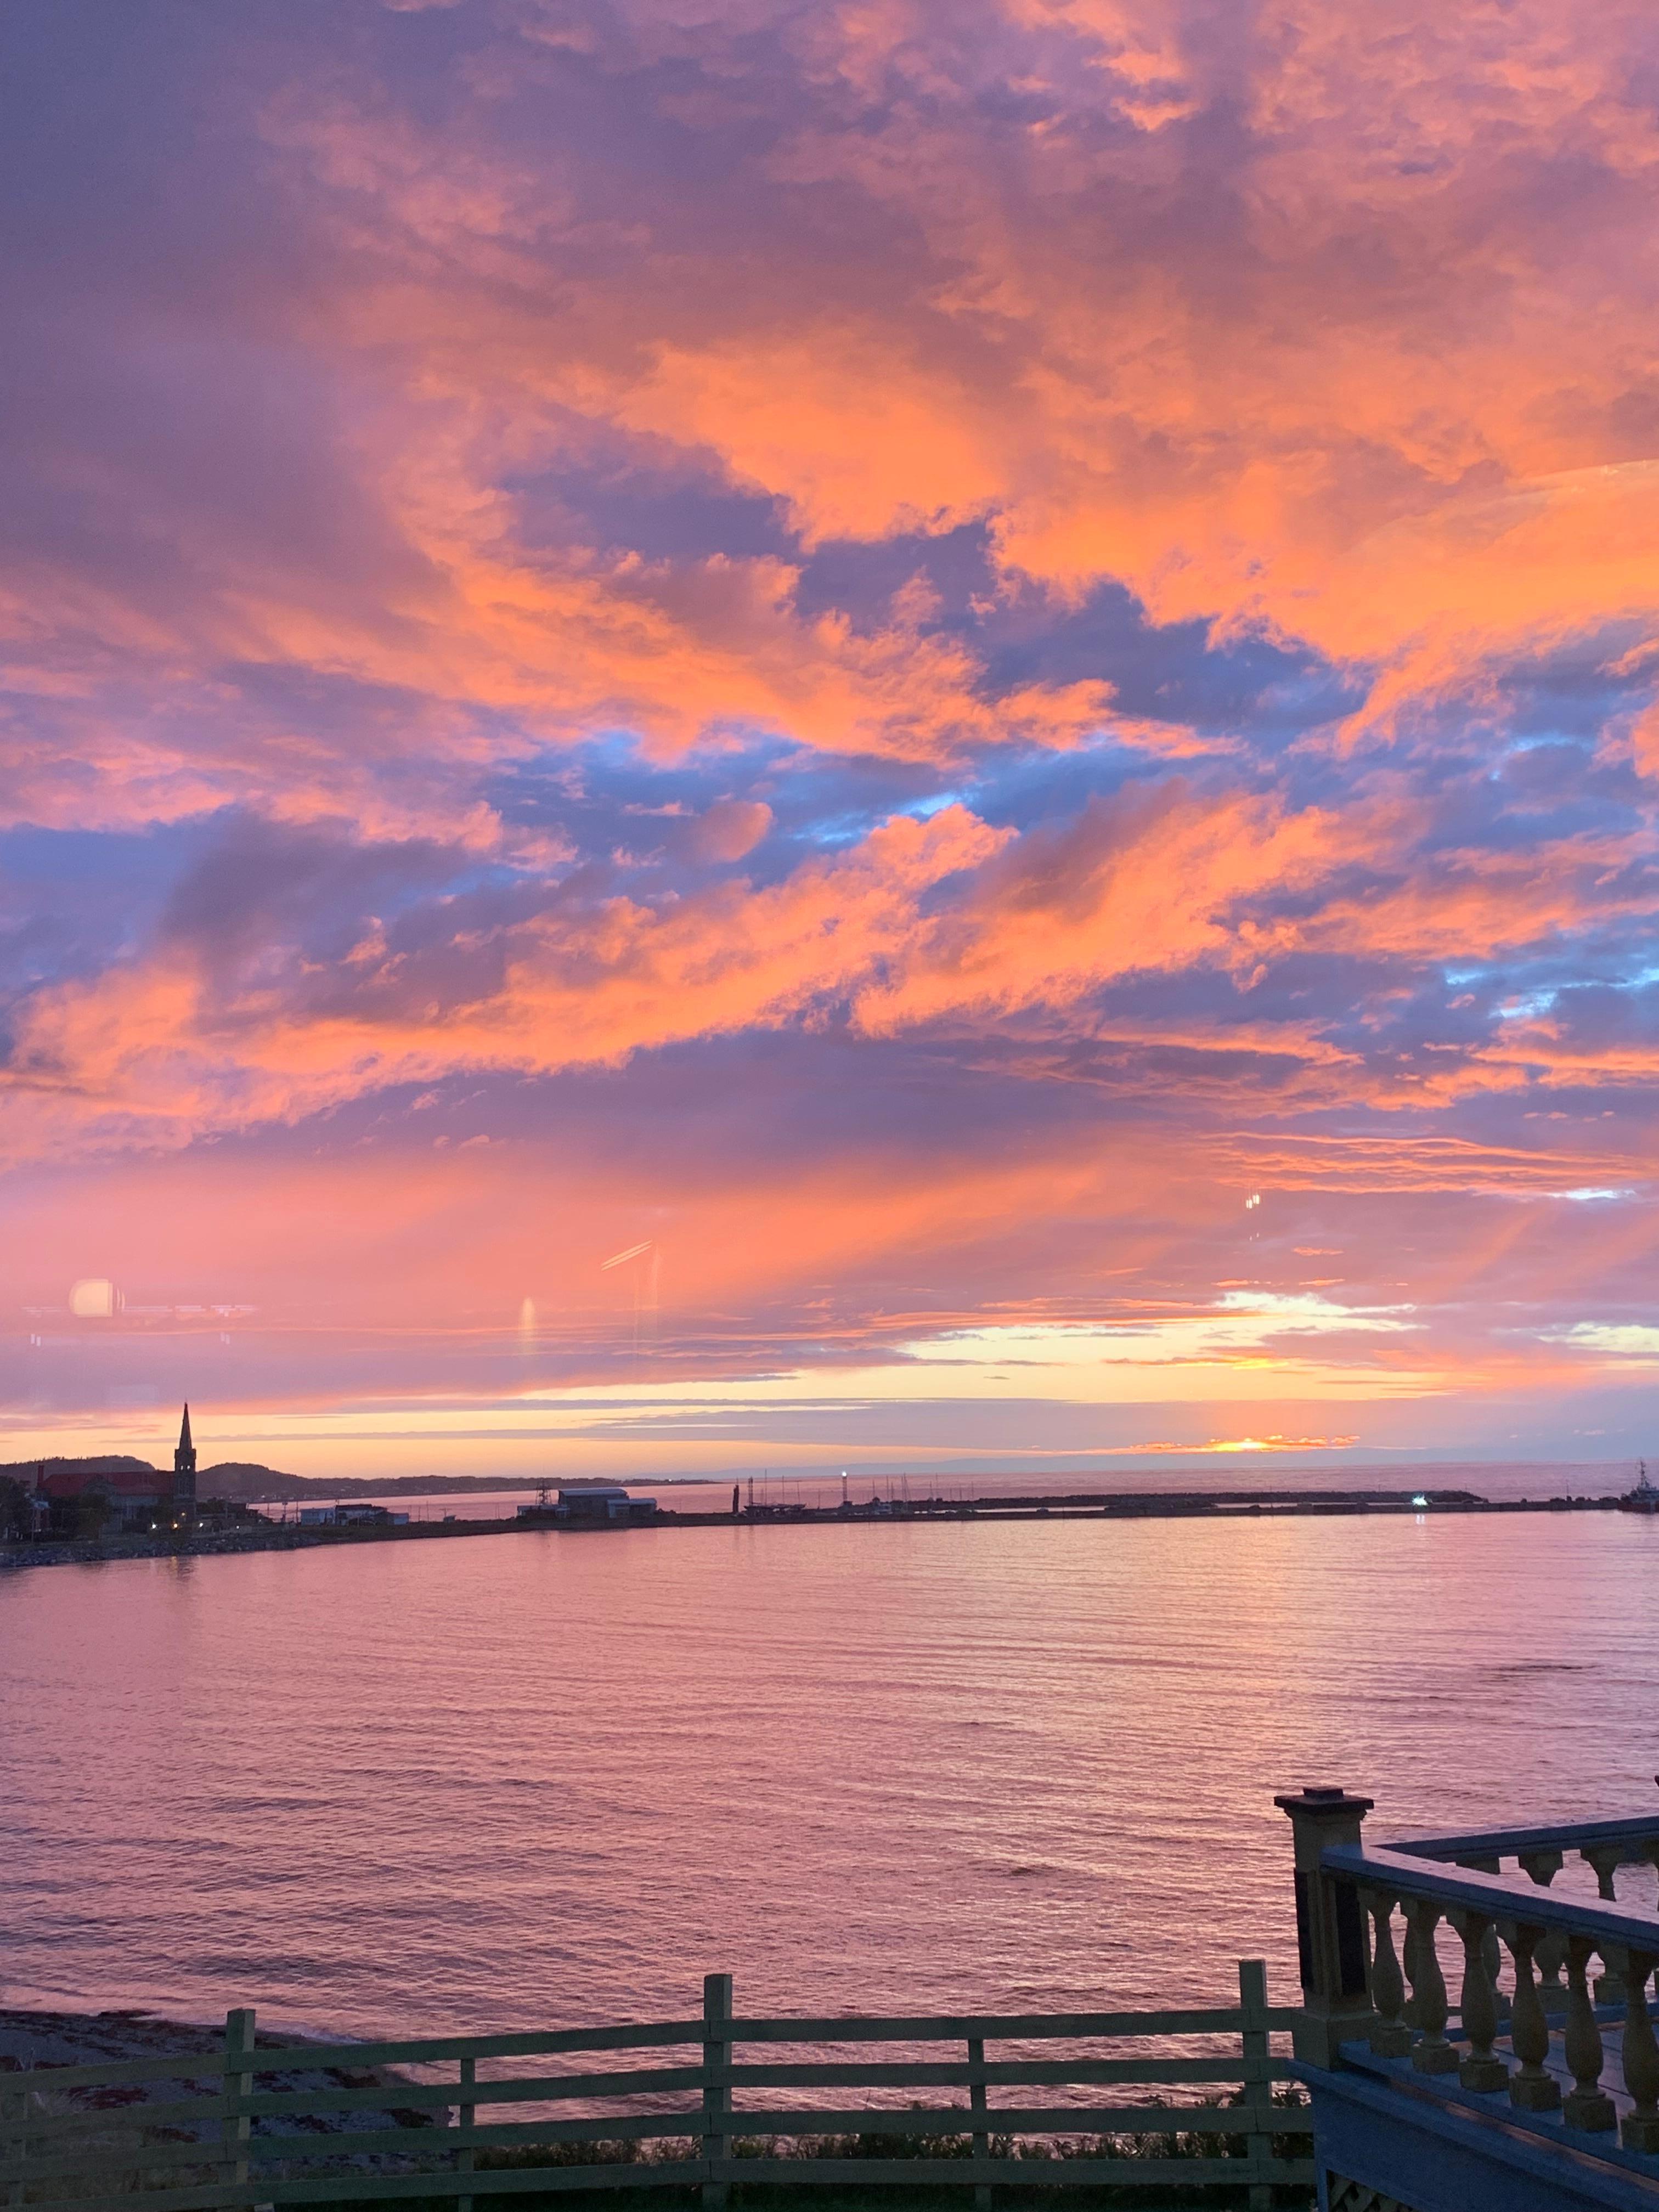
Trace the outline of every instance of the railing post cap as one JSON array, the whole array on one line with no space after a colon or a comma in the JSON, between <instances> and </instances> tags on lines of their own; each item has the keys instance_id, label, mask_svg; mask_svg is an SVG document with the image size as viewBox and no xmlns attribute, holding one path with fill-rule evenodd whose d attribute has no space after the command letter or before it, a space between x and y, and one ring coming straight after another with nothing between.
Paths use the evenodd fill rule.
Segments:
<instances>
[{"instance_id":1,"label":"railing post cap","mask_svg":"<svg viewBox=\"0 0 1659 2212\"><path fill-rule=\"evenodd\" d=\"M1351 1794L1340 1786L1306 1785L1298 1792L1275 1795L1273 1804L1291 1817L1362 1817L1374 1808L1375 1800Z\"/></svg>"}]
</instances>

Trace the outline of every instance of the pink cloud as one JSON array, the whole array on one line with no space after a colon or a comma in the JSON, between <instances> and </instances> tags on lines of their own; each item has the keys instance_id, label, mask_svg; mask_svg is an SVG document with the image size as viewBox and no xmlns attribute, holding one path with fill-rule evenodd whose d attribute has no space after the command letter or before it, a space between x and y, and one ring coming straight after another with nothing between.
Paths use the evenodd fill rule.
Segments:
<instances>
[{"instance_id":1,"label":"pink cloud","mask_svg":"<svg viewBox=\"0 0 1659 2212\"><path fill-rule=\"evenodd\" d=\"M931 1328L1206 1317L1223 1282L1301 1283L1299 1252L1337 1250L1373 1305L1438 1301L1434 1342L1353 1351L1381 1395L1567 1388L1589 1340L1505 1335L1516 1311L1643 1297L1644 1219L1609 1232L1583 1210L1651 1172L1654 649L1659 629L1650 21L1641 9L1280 0L1227 21L1183 0L894 0L803 13L774 0L470 9L397 1L255 41L216 15L159 89L114 93L131 217L88 209L75 116L52 112L0 514L0 834L7 837L0 1138L27 1267L118 1278L246 1263L284 1322L333 1297L337 1223L362 1249L339 1294L361 1320L375 1294L421 1346L359 1359L338 1390L395 1393L531 1295L580 1317L586 1251L672 1234L687 1366L734 1374L795 1357L896 1359ZM1349 1426L1291 1410L1205 1436L1346 1437ZM325 1398L329 1356L304 1338L304 1392ZM601 1316L570 1371L607 1372Z\"/></svg>"}]
</instances>

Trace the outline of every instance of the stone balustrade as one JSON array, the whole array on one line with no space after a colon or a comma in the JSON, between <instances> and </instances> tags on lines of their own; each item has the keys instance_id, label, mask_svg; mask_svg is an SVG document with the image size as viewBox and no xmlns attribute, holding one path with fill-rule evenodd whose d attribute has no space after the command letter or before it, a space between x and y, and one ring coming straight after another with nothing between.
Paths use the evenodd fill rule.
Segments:
<instances>
[{"instance_id":1,"label":"stone balustrade","mask_svg":"<svg viewBox=\"0 0 1659 2212\"><path fill-rule=\"evenodd\" d=\"M1324 1790L1279 1799L1297 1829L1298 1923L1309 2018L1306 2055L1316 2067L1342 2066L1344 2047L1409 2069L1425 2088L1442 2080L1464 2094L1464 2110L1483 2099L1537 2126L1659 2161L1659 2047L1650 2011L1650 1991L1659 1956L1659 1921L1650 1900L1619 1897L1620 1877L1628 1868L1659 1866L1659 1812L1645 1819L1419 1838L1376 1848L1359 1840L1368 1801ZM1328 1932L1344 1924L1364 1930L1364 1990L1333 1952ZM1595 1898L1571 1895L1553 1885L1573 1858L1595 1875ZM1453 2015L1442 1948L1456 1962L1457 2010Z\"/></svg>"}]
</instances>

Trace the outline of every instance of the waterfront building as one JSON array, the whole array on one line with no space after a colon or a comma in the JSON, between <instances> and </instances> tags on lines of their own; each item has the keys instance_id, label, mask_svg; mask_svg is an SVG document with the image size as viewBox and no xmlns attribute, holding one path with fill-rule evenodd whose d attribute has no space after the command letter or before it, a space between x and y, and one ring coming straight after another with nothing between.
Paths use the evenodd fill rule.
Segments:
<instances>
[{"instance_id":1,"label":"waterfront building","mask_svg":"<svg viewBox=\"0 0 1659 2212\"><path fill-rule=\"evenodd\" d=\"M384 1527L407 1525L410 1517L407 1511L396 1511L378 1504L368 1503L349 1504L337 1503L330 1506L301 1507L298 1517L301 1527L349 1526Z\"/></svg>"},{"instance_id":2,"label":"waterfront building","mask_svg":"<svg viewBox=\"0 0 1659 2212\"><path fill-rule=\"evenodd\" d=\"M111 1527L126 1532L148 1532L161 1526L171 1516L171 1490L166 1478L152 1468L90 1468L42 1463L37 1467L32 1501L33 1524L40 1534L58 1536L94 1535Z\"/></svg>"},{"instance_id":3,"label":"waterfront building","mask_svg":"<svg viewBox=\"0 0 1659 2212\"><path fill-rule=\"evenodd\" d=\"M654 1520L659 1510L655 1498L635 1498L623 1486L603 1480L579 1480L558 1486L556 1502L549 1504L546 1485L541 1486L536 1504L519 1505L516 1516L524 1520L550 1519L557 1523L586 1526L623 1526Z\"/></svg>"}]
</instances>

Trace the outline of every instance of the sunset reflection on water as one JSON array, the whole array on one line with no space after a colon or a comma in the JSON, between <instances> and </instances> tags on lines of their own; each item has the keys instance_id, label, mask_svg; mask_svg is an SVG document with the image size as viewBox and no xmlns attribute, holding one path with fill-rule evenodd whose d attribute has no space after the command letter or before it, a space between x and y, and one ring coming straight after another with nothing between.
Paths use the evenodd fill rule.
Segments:
<instances>
[{"instance_id":1,"label":"sunset reflection on water","mask_svg":"<svg viewBox=\"0 0 1659 2212\"><path fill-rule=\"evenodd\" d=\"M270 2024L353 2032L482 2028L684 2013L708 1970L732 1971L741 2004L800 2009L1139 2003L1225 1996L1238 1955L1265 1955L1280 2002L1295 1995L1287 1830L1270 1802L1276 1788L1335 1779L1377 1797L1374 1830L1646 1811L1656 1765L1646 1716L1659 1650L1651 1589L1659 1528L1626 1516L1598 1516L724 1528L507 1538L20 1572L0 1583L0 1628L13 1688L1 1711L3 2001L131 2002L201 2017L252 2002Z\"/></svg>"}]
</instances>

